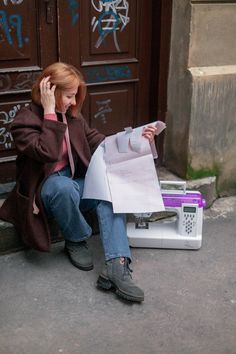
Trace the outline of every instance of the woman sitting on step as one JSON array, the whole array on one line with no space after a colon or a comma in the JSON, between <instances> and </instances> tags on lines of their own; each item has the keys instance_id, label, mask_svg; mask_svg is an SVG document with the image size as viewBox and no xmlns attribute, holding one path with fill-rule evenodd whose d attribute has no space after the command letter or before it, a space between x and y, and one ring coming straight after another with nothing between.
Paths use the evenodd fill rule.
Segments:
<instances>
[{"instance_id":1,"label":"woman sitting on step","mask_svg":"<svg viewBox=\"0 0 236 354\"><path fill-rule=\"evenodd\" d=\"M86 93L86 87L81 73L74 67L65 63L57 62L47 67L38 78L32 89L32 102L18 112L11 126L11 131L18 154L16 162L16 185L0 210L0 218L13 223L27 245L42 251L49 251L51 242L48 219L53 217L59 226L65 239L65 251L73 265L82 270L87 271L93 269L93 260L87 242L92 232L82 213L92 209L96 210L105 258L104 268L98 278L97 285L105 289L115 288L117 296L128 300L140 302L144 300L144 292L134 284L130 274L131 255L126 232L125 216L121 214L114 214L111 203L103 201L81 199L85 174L93 153L106 136L89 127L80 112ZM144 130L143 135L152 141L157 128L149 127Z\"/></svg>"}]
</instances>

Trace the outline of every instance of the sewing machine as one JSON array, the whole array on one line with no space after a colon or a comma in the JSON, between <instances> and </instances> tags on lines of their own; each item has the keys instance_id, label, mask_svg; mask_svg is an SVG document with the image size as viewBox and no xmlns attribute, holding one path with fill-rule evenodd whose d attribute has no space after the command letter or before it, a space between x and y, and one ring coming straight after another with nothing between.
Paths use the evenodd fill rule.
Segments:
<instances>
[{"instance_id":1,"label":"sewing machine","mask_svg":"<svg viewBox=\"0 0 236 354\"><path fill-rule=\"evenodd\" d=\"M128 238L131 247L155 248L190 249L200 249L202 242L203 209L205 205L205 201L202 197L201 193L197 191L186 191L186 182L182 181L160 181L161 192L167 216L171 213L172 217L163 217L159 221L157 212L157 218L153 217L155 214L132 214L131 218L128 216L127 231Z\"/></svg>"}]
</instances>

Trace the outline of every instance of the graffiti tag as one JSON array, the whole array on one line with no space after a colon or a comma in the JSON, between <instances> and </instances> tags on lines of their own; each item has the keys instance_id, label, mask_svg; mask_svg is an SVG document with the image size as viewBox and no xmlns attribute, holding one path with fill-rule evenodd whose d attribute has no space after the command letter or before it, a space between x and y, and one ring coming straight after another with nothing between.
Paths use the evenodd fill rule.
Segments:
<instances>
[{"instance_id":1,"label":"graffiti tag","mask_svg":"<svg viewBox=\"0 0 236 354\"><path fill-rule=\"evenodd\" d=\"M22 3L23 3L24 0L13 0L7 1L9 0L3 0L4 5L7 6L8 5L8 1L9 2L14 5L18 5Z\"/></svg>"},{"instance_id":2,"label":"graffiti tag","mask_svg":"<svg viewBox=\"0 0 236 354\"><path fill-rule=\"evenodd\" d=\"M33 83L36 79L39 74L38 72L28 72L26 73L21 73L17 74L16 78L11 78L9 74L0 74L0 92L4 92L12 89L15 90L22 90L31 89Z\"/></svg>"},{"instance_id":3,"label":"graffiti tag","mask_svg":"<svg viewBox=\"0 0 236 354\"><path fill-rule=\"evenodd\" d=\"M74 26L77 22L79 18L78 7L79 9L78 1L76 0L68 0L68 8L71 15L71 17L72 25Z\"/></svg>"},{"instance_id":4,"label":"graffiti tag","mask_svg":"<svg viewBox=\"0 0 236 354\"><path fill-rule=\"evenodd\" d=\"M96 101L96 104L99 106L98 111L94 116L95 119L102 119L100 120L104 123L103 124L107 123L107 118L105 114L108 113L112 112L112 108L108 105L111 103L111 99L106 99L108 100Z\"/></svg>"},{"instance_id":5,"label":"graffiti tag","mask_svg":"<svg viewBox=\"0 0 236 354\"><path fill-rule=\"evenodd\" d=\"M99 82L108 81L112 81L125 79L129 79L133 76L131 70L128 65L119 65L117 66L109 66L99 67L89 68L87 71L85 68L85 78L87 83Z\"/></svg>"},{"instance_id":6,"label":"graffiti tag","mask_svg":"<svg viewBox=\"0 0 236 354\"><path fill-rule=\"evenodd\" d=\"M128 17L129 9L129 4L127 0L100 0L96 3L95 0L91 0L92 5L96 12L99 12L98 17L94 16L91 22L93 33L97 29L99 33L99 37L95 45L96 48L99 48L108 34L113 34L113 38L115 46L118 52L121 51L118 43L117 36L117 31L122 32L129 22L130 18Z\"/></svg>"},{"instance_id":7,"label":"graffiti tag","mask_svg":"<svg viewBox=\"0 0 236 354\"><path fill-rule=\"evenodd\" d=\"M2 42L4 40L6 40L10 46L14 44L14 40L13 39L16 34L18 48L22 48L24 42L27 43L29 39L28 38L28 37L23 38L22 35L22 19L20 15L18 14L12 14L8 16L5 10L0 10L0 30L2 30L1 38Z\"/></svg>"},{"instance_id":8,"label":"graffiti tag","mask_svg":"<svg viewBox=\"0 0 236 354\"><path fill-rule=\"evenodd\" d=\"M21 107L22 106L19 104L13 106L13 108L8 111L10 112L0 111L0 123L2 123L2 125L6 125L10 124L13 120L16 114L19 110ZM8 127L0 127L0 146L4 146L5 149L8 149L12 148L12 144L13 140L12 136L10 132L7 128Z\"/></svg>"}]
</instances>

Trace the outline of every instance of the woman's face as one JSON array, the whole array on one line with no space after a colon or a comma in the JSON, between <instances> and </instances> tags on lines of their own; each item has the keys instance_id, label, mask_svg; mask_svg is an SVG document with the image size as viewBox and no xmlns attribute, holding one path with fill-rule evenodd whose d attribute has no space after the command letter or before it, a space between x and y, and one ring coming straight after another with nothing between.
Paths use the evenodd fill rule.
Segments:
<instances>
[{"instance_id":1,"label":"woman's face","mask_svg":"<svg viewBox=\"0 0 236 354\"><path fill-rule=\"evenodd\" d=\"M76 84L69 89L61 92L60 103L57 108L63 113L64 113L68 110L70 106L75 106L76 104L76 96L78 89L78 84ZM60 108L59 106L60 104Z\"/></svg>"}]
</instances>

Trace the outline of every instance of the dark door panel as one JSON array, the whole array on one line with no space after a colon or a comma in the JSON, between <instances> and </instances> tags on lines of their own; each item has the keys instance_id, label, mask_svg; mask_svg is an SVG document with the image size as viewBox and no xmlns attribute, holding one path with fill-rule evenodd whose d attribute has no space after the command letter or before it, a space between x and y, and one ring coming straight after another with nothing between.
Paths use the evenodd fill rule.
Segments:
<instances>
[{"instance_id":1,"label":"dark door panel","mask_svg":"<svg viewBox=\"0 0 236 354\"><path fill-rule=\"evenodd\" d=\"M82 50L81 61L81 66L89 65L92 62L101 62L106 61L106 63L129 58L135 60L136 56L137 42L137 24L138 20L137 11L140 1L136 0L129 1L125 0L119 1L93 1L82 2L81 15L83 25L81 28L81 34L84 39L81 43Z\"/></svg>"},{"instance_id":2,"label":"dark door panel","mask_svg":"<svg viewBox=\"0 0 236 354\"><path fill-rule=\"evenodd\" d=\"M132 126L135 119L134 107L135 85L131 83L125 83L123 84L117 84L103 85L96 87L90 87L88 93L83 112L84 116L89 118L89 123L91 127L95 127L101 132L107 135L114 134L128 126Z\"/></svg>"},{"instance_id":3,"label":"dark door panel","mask_svg":"<svg viewBox=\"0 0 236 354\"><path fill-rule=\"evenodd\" d=\"M36 66L38 64L38 44L39 40L38 25L38 18L36 10L35 12L36 4L36 0L32 0L30 1L18 1L18 5L10 1L2 1L0 9L0 24L1 22L0 33L1 42L0 49L0 56L1 68L28 66Z\"/></svg>"}]
</instances>

